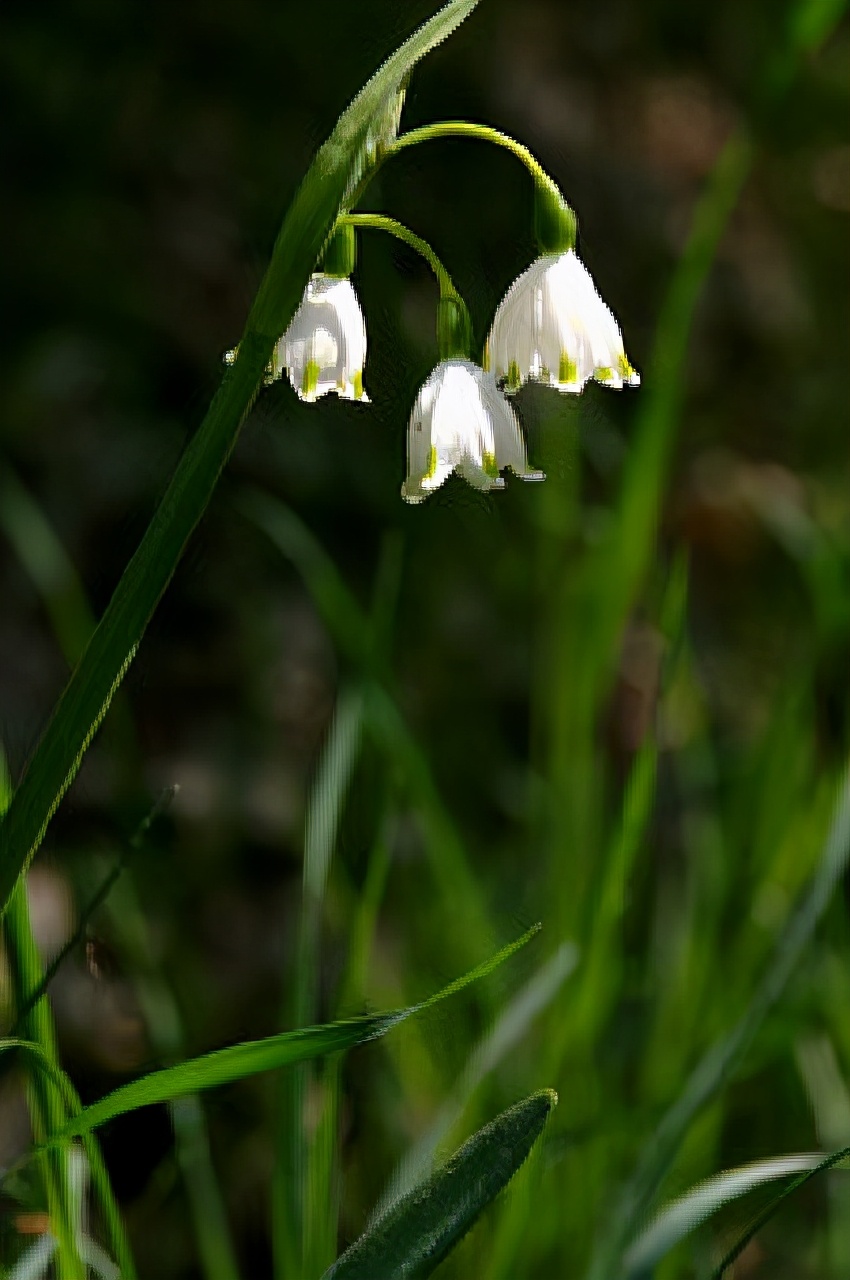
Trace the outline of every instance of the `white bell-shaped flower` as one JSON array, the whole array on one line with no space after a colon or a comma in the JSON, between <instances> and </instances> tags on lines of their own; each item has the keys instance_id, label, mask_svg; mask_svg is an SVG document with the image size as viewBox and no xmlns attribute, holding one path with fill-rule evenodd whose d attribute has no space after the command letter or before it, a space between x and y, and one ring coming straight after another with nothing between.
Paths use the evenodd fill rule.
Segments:
<instances>
[{"instance_id":1,"label":"white bell-shaped flower","mask_svg":"<svg viewBox=\"0 0 850 1280\"><path fill-rule=\"evenodd\" d=\"M499 471L509 467L523 480L543 480L543 473L529 469L520 424L513 410L500 391L493 376L467 359L445 359L438 364L422 387L412 412L408 430L408 472L401 494L409 503L418 503L441 485L454 469L475 488L487 491L505 486Z\"/></svg>"},{"instance_id":2,"label":"white bell-shaped flower","mask_svg":"<svg viewBox=\"0 0 850 1280\"><path fill-rule=\"evenodd\" d=\"M640 378L626 356L621 332L615 317L599 295L589 273L572 248L565 253L544 255L531 264L512 284L497 309L485 349L485 364L497 379L504 379L507 392L516 391L526 379L543 382L563 392L579 393L590 378L612 388L639 385Z\"/></svg>"},{"instance_id":3,"label":"white bell-shaped flower","mask_svg":"<svg viewBox=\"0 0 850 1280\"><path fill-rule=\"evenodd\" d=\"M311 402L330 392L335 392L342 398L368 402L363 386L363 371L367 347L364 317L355 291L349 278L315 274L308 284L301 303L287 330L277 343L270 370L270 380L274 380L283 368L287 370L292 386L302 400Z\"/></svg>"}]
</instances>

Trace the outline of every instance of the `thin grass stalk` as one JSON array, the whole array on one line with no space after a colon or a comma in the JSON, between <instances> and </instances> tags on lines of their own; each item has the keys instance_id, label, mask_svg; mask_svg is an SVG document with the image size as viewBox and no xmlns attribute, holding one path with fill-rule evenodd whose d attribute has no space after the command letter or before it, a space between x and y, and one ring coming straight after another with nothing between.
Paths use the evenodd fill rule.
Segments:
<instances>
[{"instance_id":1,"label":"thin grass stalk","mask_svg":"<svg viewBox=\"0 0 850 1280\"><path fill-rule=\"evenodd\" d=\"M55 636L70 666L78 661L96 624L78 573L39 506L12 472L5 468L0 495L2 525L43 600ZM222 1199L211 1160L204 1115L199 1100L188 1098L171 1105L176 1154L185 1182L203 1270L207 1280L238 1280L237 1266ZM125 877L122 890L124 910L108 909L121 943L128 949L151 1036L158 1051L171 1061L179 1056L182 1045L181 1019L173 998L150 966L151 945L135 893ZM28 1039L26 1017L40 1001L53 974L84 933L87 919L108 897L125 870L129 851L140 843L155 817L174 794L169 790L161 796L83 912L74 935L18 1007L14 1033ZM96 1137L88 1134L84 1139L95 1191L100 1198L124 1280L132 1280L134 1265ZM126 706L119 706L111 723L120 747L136 756L135 729Z\"/></svg>"},{"instance_id":2,"label":"thin grass stalk","mask_svg":"<svg viewBox=\"0 0 850 1280\"><path fill-rule=\"evenodd\" d=\"M321 935L325 893L345 799L359 753L364 701L359 691L350 690L341 694L311 793L306 816L301 912L293 991L285 1001L284 1020L299 1028L317 1021L321 956ZM327 1199L318 1200L319 1189L329 1187L333 1173L326 1167L317 1170L316 1163L332 1159L332 1148L323 1132L319 1148L306 1130L308 1097L316 1075L308 1063L298 1064L281 1078L272 1193L272 1220L276 1274L282 1279L305 1272L308 1246L315 1252L322 1252L313 1217L321 1217L327 1228ZM331 1079L332 1090L338 1085Z\"/></svg>"},{"instance_id":3,"label":"thin grass stalk","mask_svg":"<svg viewBox=\"0 0 850 1280\"><path fill-rule=\"evenodd\" d=\"M57 1267L64 1280L86 1280L86 1271L79 1254L73 1219L65 1148L40 1152L38 1164L45 1188L50 1229L57 1241ZM5 946L15 997L23 1001L41 980L41 965L31 928L25 881L20 879L12 895L4 924ZM34 1138L40 1144L63 1127L66 1117L64 1101L55 1084L44 1074L30 1071L27 1076L27 1093ZM41 997L23 1019L22 1036L39 1046L47 1061L58 1069L58 1056L52 1017L46 998Z\"/></svg>"},{"instance_id":4,"label":"thin grass stalk","mask_svg":"<svg viewBox=\"0 0 850 1280\"><path fill-rule=\"evenodd\" d=\"M196 1094L169 1102L176 1159L184 1182L202 1273L206 1280L238 1280L239 1274L235 1248L228 1222L225 1203L213 1162L204 1107ZM130 964L141 1008L152 1044L159 1058L166 1064L181 1061L185 1052L184 1020L174 993L151 958L155 953L147 922L138 900L132 870L128 869L105 907L117 942Z\"/></svg>"},{"instance_id":5,"label":"thin grass stalk","mask_svg":"<svg viewBox=\"0 0 850 1280\"><path fill-rule=\"evenodd\" d=\"M729 1078L742 1059L766 1017L783 992L850 861L850 768L846 768L838 789L832 818L813 879L779 938L771 960L743 1015L729 1032L712 1046L696 1065L682 1093L662 1119L606 1223L606 1234L600 1242L589 1273L589 1280L609 1280L617 1274L617 1260L647 1214L664 1177L692 1121Z\"/></svg>"}]
</instances>

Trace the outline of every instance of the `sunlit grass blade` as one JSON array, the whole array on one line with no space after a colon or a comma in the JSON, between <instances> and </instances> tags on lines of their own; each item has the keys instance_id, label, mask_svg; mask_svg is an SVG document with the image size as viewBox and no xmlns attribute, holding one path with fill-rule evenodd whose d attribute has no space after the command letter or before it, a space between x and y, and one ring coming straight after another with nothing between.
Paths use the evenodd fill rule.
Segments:
<instances>
[{"instance_id":1,"label":"sunlit grass blade","mask_svg":"<svg viewBox=\"0 0 850 1280\"><path fill-rule=\"evenodd\" d=\"M37 1142L47 1142L66 1121L70 1091L57 1081L61 1079L52 1011L43 993L43 968L33 934L25 879L21 876L13 890L4 924L4 952L16 1008L25 1010L17 1020L22 1030L22 1041L36 1045L36 1061L49 1064L50 1070L30 1071L27 1077L27 1100L33 1134ZM38 1160L56 1245L57 1268L71 1280L84 1280L84 1268L72 1214L70 1169L65 1153L41 1149ZM99 1188L110 1231L127 1263L127 1275L132 1277L133 1267L122 1226L95 1140L91 1139L90 1146L101 1177ZM5 755L0 751L0 813L9 801L10 788ZM43 994L31 1000L31 994L39 991Z\"/></svg>"},{"instance_id":2,"label":"sunlit grass blade","mask_svg":"<svg viewBox=\"0 0 850 1280\"><path fill-rule=\"evenodd\" d=\"M136 1271L125 1230L99 1144L93 1134L85 1133L81 1139L83 1150L87 1159L95 1194L100 1205L109 1247L118 1264L123 1280L135 1280ZM42 1076L61 1099L67 1114L74 1116L82 1112L81 1102L68 1076L39 1044L16 1037L0 1037L0 1057L6 1054L19 1054L27 1059L32 1069L31 1076Z\"/></svg>"},{"instance_id":3,"label":"sunlit grass blade","mask_svg":"<svg viewBox=\"0 0 850 1280\"><path fill-rule=\"evenodd\" d=\"M358 690L344 690L340 695L311 791L306 815L299 936L293 995L285 1001L284 1017L302 1026L317 1019L324 899L342 813L360 751L363 717L363 699ZM334 1144L328 1131L330 1120L325 1114L311 1140L307 1135L305 1112L310 1070L306 1061L283 1076L280 1085L274 1173L272 1184L272 1216L277 1274L284 1275L312 1270L307 1248L308 1226L311 1244L316 1251L321 1249L319 1222L323 1221L327 1238L337 1233L331 1193L332 1175L328 1163L333 1160ZM327 1088L335 1091L336 1076L328 1077ZM325 1098L335 1114L335 1105L325 1092Z\"/></svg>"},{"instance_id":4,"label":"sunlit grass blade","mask_svg":"<svg viewBox=\"0 0 850 1280\"><path fill-rule=\"evenodd\" d=\"M711 1280L720 1280L754 1237L775 1214L786 1200L804 1184L821 1172L841 1165L850 1160L850 1146L828 1156L798 1176L791 1185L785 1188L755 1219L727 1253L712 1275Z\"/></svg>"},{"instance_id":5,"label":"sunlit grass blade","mask_svg":"<svg viewBox=\"0 0 850 1280\"><path fill-rule=\"evenodd\" d=\"M148 623L175 570L187 541L205 510L261 383L275 344L293 316L305 286L340 211L355 202L396 133L405 80L415 63L453 30L473 9L478 0L452 0L387 59L342 115L330 137L318 151L284 219L268 267L251 309L234 364L228 368L201 426L190 441L140 545L126 569L61 698L4 817L0 855L0 917L4 913L17 878L26 869L134 657Z\"/></svg>"},{"instance_id":6,"label":"sunlit grass blade","mask_svg":"<svg viewBox=\"0 0 850 1280\"><path fill-rule=\"evenodd\" d=\"M229 1227L223 1195L213 1163L205 1113L201 1099L193 1096L185 1096L172 1102L169 1107L174 1136L174 1155L185 1185L185 1191L197 1243L199 1264L205 1280L238 1280L236 1252ZM149 923L138 901L132 865L117 884L105 907L112 937L134 978L134 986L153 1049L162 1062L171 1063L183 1055L185 1038L182 1012L174 995L153 958L156 953ZM150 824L175 793L171 789L164 792L131 841L131 846L141 842Z\"/></svg>"},{"instance_id":7,"label":"sunlit grass blade","mask_svg":"<svg viewBox=\"0 0 850 1280\"><path fill-rule=\"evenodd\" d=\"M540 931L537 925L485 961L423 1001L399 1010L285 1032L258 1040L234 1045L148 1074L129 1084L122 1086L82 1111L51 1137L50 1145L62 1143L75 1136L87 1133L115 1117L144 1106L165 1102L263 1072L340 1052L381 1036L411 1017L423 1012L488 975Z\"/></svg>"},{"instance_id":8,"label":"sunlit grass blade","mask_svg":"<svg viewBox=\"0 0 850 1280\"><path fill-rule=\"evenodd\" d=\"M821 1167L823 1158L819 1153L803 1153L759 1161L726 1171L704 1181L662 1209L628 1250L624 1260L626 1280L649 1280L657 1263L692 1232L726 1204L743 1196L768 1182Z\"/></svg>"},{"instance_id":9,"label":"sunlit grass blade","mask_svg":"<svg viewBox=\"0 0 850 1280\"><path fill-rule=\"evenodd\" d=\"M393 836L393 823L386 817L381 824L368 860L366 876L356 902L350 933L350 942L338 1004L338 1012L343 1013L362 1004L366 978L379 910L388 879L391 863L391 844Z\"/></svg>"},{"instance_id":10,"label":"sunlit grass blade","mask_svg":"<svg viewBox=\"0 0 850 1280\"><path fill-rule=\"evenodd\" d=\"M403 1197L327 1270L324 1280L421 1280L432 1272L462 1238L484 1210L524 1163L558 1099L553 1091L541 1091L510 1108L471 1137L428 1181Z\"/></svg>"},{"instance_id":11,"label":"sunlit grass blade","mask_svg":"<svg viewBox=\"0 0 850 1280\"><path fill-rule=\"evenodd\" d=\"M633 1236L637 1224L646 1214L692 1120L728 1078L740 1062L766 1016L781 995L850 861L850 777L845 773L838 791L833 817L812 881L778 940L774 954L744 1014L728 1034L718 1041L695 1067L681 1095L663 1118L637 1165L613 1214L609 1218L604 1239L600 1241L590 1273L592 1280L608 1280L618 1274L619 1259Z\"/></svg>"},{"instance_id":12,"label":"sunlit grass blade","mask_svg":"<svg viewBox=\"0 0 850 1280\"><path fill-rule=\"evenodd\" d=\"M443 1104L434 1120L405 1156L392 1176L384 1194L376 1207L373 1217L376 1221L396 1202L430 1174L437 1151L459 1119L473 1094L487 1077L523 1040L540 1014L549 1006L575 968L579 956L573 944L563 944L507 1003L490 1030L473 1049L451 1097Z\"/></svg>"}]
</instances>

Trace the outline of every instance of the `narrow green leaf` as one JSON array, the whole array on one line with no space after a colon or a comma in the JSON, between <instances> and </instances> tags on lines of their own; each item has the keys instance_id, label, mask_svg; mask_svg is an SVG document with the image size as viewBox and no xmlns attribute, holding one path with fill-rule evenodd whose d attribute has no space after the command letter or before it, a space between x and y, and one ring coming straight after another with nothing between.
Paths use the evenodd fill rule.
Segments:
<instances>
[{"instance_id":1,"label":"narrow green leaf","mask_svg":"<svg viewBox=\"0 0 850 1280\"><path fill-rule=\"evenodd\" d=\"M135 1280L136 1274L135 1267L121 1217L98 1141L91 1133L83 1134L81 1140L91 1175L94 1194L99 1202L109 1246L118 1263L122 1280ZM18 1053L28 1058L32 1066L58 1091L69 1114L78 1115L82 1109L80 1100L68 1076L38 1043L15 1037L0 1038L0 1053Z\"/></svg>"},{"instance_id":2,"label":"narrow green leaf","mask_svg":"<svg viewBox=\"0 0 850 1280\"><path fill-rule=\"evenodd\" d=\"M650 1143L646 1147L607 1226L590 1271L590 1280L610 1280L611 1276L621 1274L615 1262L648 1211L661 1182L693 1120L740 1063L765 1018L782 993L850 861L850 773L841 779L832 819L815 874L782 933L771 960L744 1014L725 1036L718 1040L696 1065L681 1094L662 1119Z\"/></svg>"},{"instance_id":3,"label":"narrow green leaf","mask_svg":"<svg viewBox=\"0 0 850 1280\"><path fill-rule=\"evenodd\" d=\"M306 1100L310 1091L311 1067L304 1061L281 1077L276 1118L275 1159L271 1197L276 1275L319 1273L335 1255L337 1229L332 1184L333 1143L329 1140L328 1119L324 1114L315 1129L305 1124ZM362 695L355 689L341 691L312 789L306 813L301 908L294 989L285 994L282 1021L304 1026L318 1017L318 993L325 892L337 840L337 832L360 751L363 716ZM315 1243L320 1221L324 1219L329 1243L323 1260L314 1266L305 1250L308 1234Z\"/></svg>"},{"instance_id":4,"label":"narrow green leaf","mask_svg":"<svg viewBox=\"0 0 850 1280\"><path fill-rule=\"evenodd\" d=\"M51 1146L88 1132L119 1115L151 1104L165 1102L255 1074L345 1050L383 1035L408 1018L427 1009L488 975L540 930L537 925L495 955L422 1002L399 1010L285 1032L259 1040L237 1044L149 1074L115 1090L74 1117L50 1138Z\"/></svg>"},{"instance_id":5,"label":"narrow green leaf","mask_svg":"<svg viewBox=\"0 0 850 1280\"><path fill-rule=\"evenodd\" d=\"M156 605L170 581L186 543L205 510L257 392L275 344L293 316L305 286L339 213L351 206L377 168L397 129L405 80L415 63L449 34L473 9L478 0L452 0L383 64L342 115L330 137L317 153L284 219L266 274L253 303L234 365L228 369L203 422L186 449L157 510L61 698L3 820L0 853L0 914L2 918L18 876L26 869L132 661Z\"/></svg>"},{"instance_id":6,"label":"narrow green leaf","mask_svg":"<svg viewBox=\"0 0 850 1280\"><path fill-rule=\"evenodd\" d=\"M713 1274L711 1280L720 1280L727 1270L740 1255L750 1241L775 1214L787 1198L813 1177L850 1159L850 1146L828 1156L796 1178L792 1184L786 1188L760 1213L725 1256Z\"/></svg>"},{"instance_id":7,"label":"narrow green leaf","mask_svg":"<svg viewBox=\"0 0 850 1280\"><path fill-rule=\"evenodd\" d=\"M522 1042L536 1018L550 1005L566 980L574 971L578 957L577 949L570 943L564 943L508 1002L492 1027L473 1049L452 1093L439 1110L434 1120L406 1153L392 1175L373 1215L376 1221L396 1202L410 1191L431 1172L436 1154L461 1116L471 1097L490 1073Z\"/></svg>"},{"instance_id":8,"label":"narrow green leaf","mask_svg":"<svg viewBox=\"0 0 850 1280\"><path fill-rule=\"evenodd\" d=\"M409 1192L335 1262L322 1280L419 1280L429 1275L464 1236L487 1205L498 1195L525 1161L557 1101L557 1094L546 1089L514 1105L472 1136L428 1181Z\"/></svg>"},{"instance_id":9,"label":"narrow green leaf","mask_svg":"<svg viewBox=\"0 0 850 1280\"><path fill-rule=\"evenodd\" d=\"M657 1263L701 1224L728 1203L773 1180L813 1170L820 1166L823 1158L818 1153L803 1153L762 1160L722 1172L700 1183L662 1209L628 1251L625 1258L626 1280L646 1280Z\"/></svg>"}]
</instances>

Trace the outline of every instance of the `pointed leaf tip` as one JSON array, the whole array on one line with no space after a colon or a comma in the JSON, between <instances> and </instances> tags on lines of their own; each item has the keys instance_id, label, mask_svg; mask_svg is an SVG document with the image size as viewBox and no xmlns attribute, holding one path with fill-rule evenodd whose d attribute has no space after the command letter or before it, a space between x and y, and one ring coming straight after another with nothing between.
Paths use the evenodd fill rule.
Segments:
<instances>
[{"instance_id":1,"label":"pointed leaf tip","mask_svg":"<svg viewBox=\"0 0 850 1280\"><path fill-rule=\"evenodd\" d=\"M546 1089L534 1094L506 1110L470 1138L434 1175L401 1198L336 1261L322 1280L424 1280L464 1237L486 1206L499 1194L526 1160L558 1100L554 1090Z\"/></svg>"}]
</instances>

